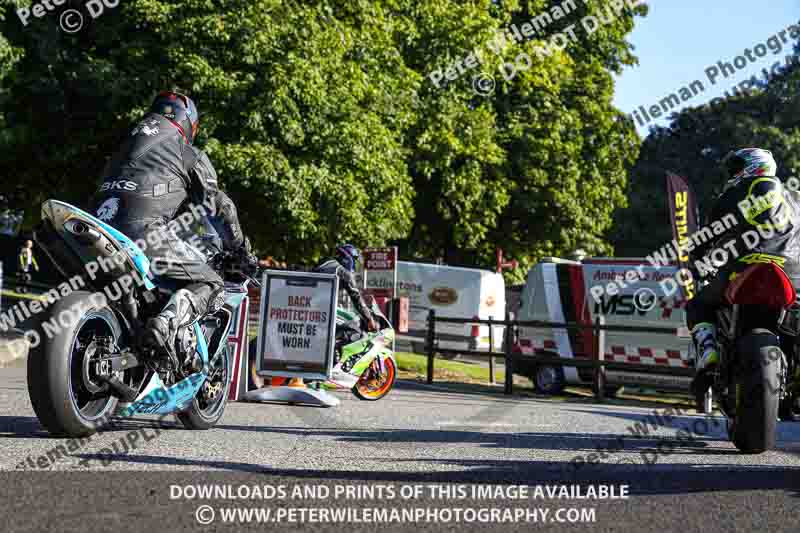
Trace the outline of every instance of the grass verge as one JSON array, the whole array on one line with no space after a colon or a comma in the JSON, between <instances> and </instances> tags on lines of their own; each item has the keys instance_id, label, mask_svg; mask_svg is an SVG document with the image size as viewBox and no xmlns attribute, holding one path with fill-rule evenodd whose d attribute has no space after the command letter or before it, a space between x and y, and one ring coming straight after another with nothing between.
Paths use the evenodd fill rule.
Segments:
<instances>
[{"instance_id":1,"label":"grass verge","mask_svg":"<svg viewBox=\"0 0 800 533\"><path fill-rule=\"evenodd\" d=\"M466 383L478 382L483 383L489 383L489 368L476 364L471 364L455 361L450 361L436 358L434 366L434 378L452 381L462 381ZM416 376L427 376L427 356L399 351L395 354L398 364L398 369L402 372L410 373ZM502 383L505 378L504 371L495 370L495 379L496 383Z\"/></svg>"}]
</instances>

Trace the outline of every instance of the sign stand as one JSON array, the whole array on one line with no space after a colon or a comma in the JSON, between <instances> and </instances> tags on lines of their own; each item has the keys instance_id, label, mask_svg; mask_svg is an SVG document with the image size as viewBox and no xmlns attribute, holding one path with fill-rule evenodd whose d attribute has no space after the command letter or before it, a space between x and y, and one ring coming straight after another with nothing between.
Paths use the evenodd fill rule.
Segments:
<instances>
[{"instance_id":1,"label":"sign stand","mask_svg":"<svg viewBox=\"0 0 800 533\"><path fill-rule=\"evenodd\" d=\"M260 315L255 362L258 376L268 378L303 378L316 381L327 381L330 377L333 365L338 287L338 277L330 274L266 270L263 275L260 308ZM340 404L340 400L325 390L306 386L276 385L242 391L239 398L244 401L283 403L324 407L333 407Z\"/></svg>"},{"instance_id":2,"label":"sign stand","mask_svg":"<svg viewBox=\"0 0 800 533\"><path fill-rule=\"evenodd\" d=\"M322 407L334 407L340 405L340 400L326 391L321 389L313 389L306 387L278 386L272 386L253 390L245 393L243 399L244 401L267 402L274 402L304 405L310 405Z\"/></svg>"}]
</instances>

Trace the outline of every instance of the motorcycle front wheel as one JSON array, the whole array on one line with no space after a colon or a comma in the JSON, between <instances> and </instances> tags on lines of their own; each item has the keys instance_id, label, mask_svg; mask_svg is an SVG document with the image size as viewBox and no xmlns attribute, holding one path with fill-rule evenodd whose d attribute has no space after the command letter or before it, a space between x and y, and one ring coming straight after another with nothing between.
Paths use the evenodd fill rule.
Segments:
<instances>
[{"instance_id":1,"label":"motorcycle front wheel","mask_svg":"<svg viewBox=\"0 0 800 533\"><path fill-rule=\"evenodd\" d=\"M352 390L355 396L362 400L369 401L376 401L388 395L395 383L397 372L396 363L392 357L387 357L384 362L384 368L382 373L379 369L380 364L377 358L362 375L357 383L353 386Z\"/></svg>"},{"instance_id":2,"label":"motorcycle front wheel","mask_svg":"<svg viewBox=\"0 0 800 533\"><path fill-rule=\"evenodd\" d=\"M187 430L206 430L216 425L223 416L227 403L232 377L230 355L227 347L223 347L221 352L216 359L211 361L209 372L209 376L195 396L188 409L176 414L178 418Z\"/></svg>"}]
</instances>

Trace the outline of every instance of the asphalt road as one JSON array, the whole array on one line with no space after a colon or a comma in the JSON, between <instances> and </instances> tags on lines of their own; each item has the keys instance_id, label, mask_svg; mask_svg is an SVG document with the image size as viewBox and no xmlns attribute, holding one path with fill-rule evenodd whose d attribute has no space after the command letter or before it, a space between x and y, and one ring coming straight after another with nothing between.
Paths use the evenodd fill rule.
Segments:
<instances>
[{"instance_id":1,"label":"asphalt road","mask_svg":"<svg viewBox=\"0 0 800 533\"><path fill-rule=\"evenodd\" d=\"M69 456L47 460L47 451L67 441L50 438L40 427L28 400L24 368L0 369L0 488L3 500L0 529L7 531L228 531L282 529L327 531L388 529L392 531L486 529L493 531L544 529L550 531L797 531L800 508L800 423L780 423L778 449L759 455L741 455L726 439L721 419L706 419L685 408L683 414L665 412L667 406L613 401L603 405L579 398L557 400L532 397L509 397L473 388L400 382L388 398L378 402L362 402L344 393L340 407L326 409L268 404L230 403L220 426L205 432L187 432L171 421L159 427L149 419L127 420L96 436ZM349 516L350 523L330 523L330 516L302 517L298 508L359 510L371 508L422 513L426 508L439 509L435 522L383 524L380 519ZM604 484L629 493L626 499L552 499L536 497L535 486L575 485L584 495ZM269 508L269 523L225 523L223 508ZM183 487L205 484L229 486L234 495L255 494L256 499L196 498ZM554 521L559 508L594 509L594 520L571 523ZM480 509L519 510L518 522L500 522L510 515L475 514ZM633 437L634 427L651 417L647 436ZM597 453L597 463L577 466L576 457L586 457ZM215 513L212 525L198 525L196 514L203 504L201 520ZM475 495L472 487L499 488L500 493ZM471 509L474 515L446 515L450 508ZM514 500L516 485L528 486L529 494ZM302 500L292 490L317 490ZM383 494L352 493L381 487ZM279 500L267 492L286 490ZM600 456L598 449L622 448ZM560 511L562 520L574 511ZM660 420L651 413L657 407Z\"/></svg>"}]
</instances>

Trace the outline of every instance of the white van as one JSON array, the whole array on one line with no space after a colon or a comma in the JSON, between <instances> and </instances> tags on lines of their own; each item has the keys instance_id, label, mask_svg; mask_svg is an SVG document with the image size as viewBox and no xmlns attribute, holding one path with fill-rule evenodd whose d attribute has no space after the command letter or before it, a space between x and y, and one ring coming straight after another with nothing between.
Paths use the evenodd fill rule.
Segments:
<instances>
[{"instance_id":1,"label":"white van","mask_svg":"<svg viewBox=\"0 0 800 533\"><path fill-rule=\"evenodd\" d=\"M593 324L597 315L603 315L607 325L618 325L675 328L679 335L606 331L606 360L652 365L655 372L660 367L690 367L690 336L685 324L685 297L680 285L672 281L678 270L677 264L654 267L644 258L588 258L580 262L548 257L529 271L517 314L520 321L537 320L557 323L572 322ZM540 365L524 355L547 354L570 358L591 358L595 339L592 330L581 331L558 328L540 328L520 327L518 339L514 349L520 356L514 372L529 376L538 390L545 393L557 393L567 384L588 384L592 383L593 369ZM609 393L624 385L643 386L669 390L688 390L690 378L646 373L607 370Z\"/></svg>"},{"instance_id":2,"label":"white van","mask_svg":"<svg viewBox=\"0 0 800 533\"><path fill-rule=\"evenodd\" d=\"M502 275L488 270L411 262L398 261L398 295L409 297L409 333L398 335L398 343L410 345L413 351L424 354L424 343L427 330L428 310L433 309L438 317L472 318L505 320L505 283ZM468 324L449 324L436 322L436 334L440 348L457 349L489 349L489 325L474 327ZM496 325L493 332L495 350L502 351L504 327Z\"/></svg>"}]
</instances>

